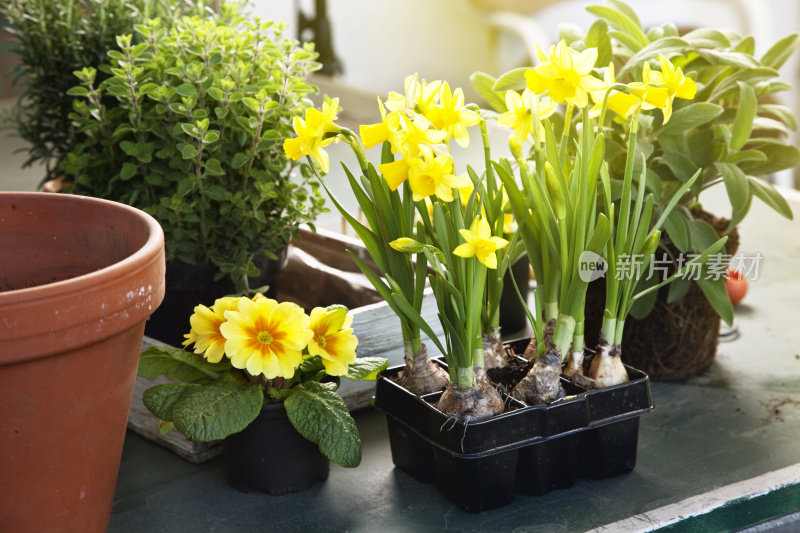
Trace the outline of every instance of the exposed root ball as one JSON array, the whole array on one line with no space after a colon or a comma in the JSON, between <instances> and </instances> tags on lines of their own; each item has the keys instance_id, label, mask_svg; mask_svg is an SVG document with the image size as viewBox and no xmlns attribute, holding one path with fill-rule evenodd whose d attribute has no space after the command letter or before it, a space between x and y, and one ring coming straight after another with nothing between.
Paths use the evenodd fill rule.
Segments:
<instances>
[{"instance_id":1,"label":"exposed root ball","mask_svg":"<svg viewBox=\"0 0 800 533\"><path fill-rule=\"evenodd\" d=\"M405 368L398 374L398 383L411 392L419 396L439 391L445 388L449 382L449 374L428 357L425 345L423 344L419 354L413 360L410 365L407 360Z\"/></svg>"},{"instance_id":2,"label":"exposed root ball","mask_svg":"<svg viewBox=\"0 0 800 533\"><path fill-rule=\"evenodd\" d=\"M560 358L557 352L551 348L546 351L542 358L538 359L525 377L516 385L511 394L516 399L532 405L546 405L565 396L565 392L560 380L561 369Z\"/></svg>"},{"instance_id":3,"label":"exposed root ball","mask_svg":"<svg viewBox=\"0 0 800 533\"><path fill-rule=\"evenodd\" d=\"M502 413L504 405L501 396L493 387L482 381L476 381L472 388L459 388L452 384L448 385L438 402L438 410L451 415L462 421L467 422L483 420Z\"/></svg>"},{"instance_id":4,"label":"exposed root ball","mask_svg":"<svg viewBox=\"0 0 800 533\"><path fill-rule=\"evenodd\" d=\"M495 328L492 332L488 334L484 332L482 335L485 368L489 369L494 368L501 368L507 366L507 359L500 332L500 328Z\"/></svg>"},{"instance_id":5,"label":"exposed root ball","mask_svg":"<svg viewBox=\"0 0 800 533\"><path fill-rule=\"evenodd\" d=\"M599 344L597 350L597 352L591 363L589 371L589 377L595 381L597 387L601 388L628 382L629 378L620 357L621 351L618 346L611 346L607 344Z\"/></svg>"}]
</instances>

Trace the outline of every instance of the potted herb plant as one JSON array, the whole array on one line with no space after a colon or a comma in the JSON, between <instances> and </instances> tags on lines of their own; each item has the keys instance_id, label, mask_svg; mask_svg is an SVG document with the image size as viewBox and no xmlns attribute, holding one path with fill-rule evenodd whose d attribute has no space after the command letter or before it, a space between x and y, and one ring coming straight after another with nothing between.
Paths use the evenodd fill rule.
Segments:
<instances>
[{"instance_id":1,"label":"potted herb plant","mask_svg":"<svg viewBox=\"0 0 800 533\"><path fill-rule=\"evenodd\" d=\"M388 365L384 358L356 358L358 340L350 327L353 318L344 307L314 308L308 316L297 304L276 301L259 294L253 297L222 297L209 308L199 304L190 318L191 329L183 345L193 346L193 353L177 348L151 346L141 354L139 375L152 379L162 374L175 382L152 386L142 396L146 407L161 420L164 430L176 429L193 441L223 440L230 484L242 490L260 490L275 494L301 490L328 476L328 459L346 467L357 467L361 459L361 444L356 426L342 399L336 392L339 378L373 379Z\"/></svg>"},{"instance_id":2,"label":"potted herb plant","mask_svg":"<svg viewBox=\"0 0 800 533\"><path fill-rule=\"evenodd\" d=\"M182 339L174 332L174 322L189 314L195 303L268 284L275 286L273 277L281 261L279 257L302 223L312 223L324 204L307 165L291 163L283 154L282 141L292 130L292 124L310 105L308 95L316 90L305 78L318 67L312 45L302 45L284 36L284 25L242 17L238 3L223 3L218 16L180 18L170 29L156 18L136 26L135 33L117 36L118 49L109 51L110 77L100 82L94 67L76 71L80 84L69 91L79 98L70 117L85 138L66 155L61 168L72 182L70 192L115 199L141 208L155 217L164 228L168 263L166 304L149 323L148 334L177 346ZM233 284L214 285L214 281L227 277ZM172 298L171 291L186 293ZM201 293L206 285L210 294Z\"/></svg>"},{"instance_id":3,"label":"potted herb plant","mask_svg":"<svg viewBox=\"0 0 800 533\"><path fill-rule=\"evenodd\" d=\"M77 83L73 72L84 67L99 68L105 61L107 51L116 47L115 36L132 32L135 25L143 22L150 18L161 17L162 24L168 25L169 21L181 14L202 14L202 4L172 0L168 1L140 0L58 0L43 2L32 0L11 0L3 5L0 10L7 23L4 27L15 39L12 50L19 57L20 65L14 74L16 82L24 86L25 90L9 115L11 125L19 137L29 144L25 166L40 163L45 166L42 182L58 177L60 163L82 138L69 117L76 98L68 92ZM98 82L108 75L101 72Z\"/></svg>"}]
</instances>

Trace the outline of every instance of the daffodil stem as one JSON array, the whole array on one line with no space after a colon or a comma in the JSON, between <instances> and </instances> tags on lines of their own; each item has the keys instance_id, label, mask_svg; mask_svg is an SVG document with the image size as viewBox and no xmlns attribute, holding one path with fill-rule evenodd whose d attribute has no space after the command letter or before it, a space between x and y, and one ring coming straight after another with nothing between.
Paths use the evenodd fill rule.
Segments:
<instances>
[{"instance_id":1,"label":"daffodil stem","mask_svg":"<svg viewBox=\"0 0 800 533\"><path fill-rule=\"evenodd\" d=\"M357 135L347 128L341 128L341 133L346 141L351 147L356 157L363 174L368 176L368 162L364 148Z\"/></svg>"}]
</instances>

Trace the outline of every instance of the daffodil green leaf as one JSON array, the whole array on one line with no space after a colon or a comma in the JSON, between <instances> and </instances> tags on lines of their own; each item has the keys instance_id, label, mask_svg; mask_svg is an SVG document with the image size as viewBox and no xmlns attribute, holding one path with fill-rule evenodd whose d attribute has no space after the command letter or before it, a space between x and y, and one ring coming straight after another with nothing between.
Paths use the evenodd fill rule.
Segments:
<instances>
[{"instance_id":1,"label":"daffodil green leaf","mask_svg":"<svg viewBox=\"0 0 800 533\"><path fill-rule=\"evenodd\" d=\"M202 385L191 383L169 383L153 386L145 391L142 399L145 406L150 412L161 420L171 422L173 419L172 409L176 401L178 401L182 395L188 391L196 390Z\"/></svg>"},{"instance_id":2,"label":"daffodil green leaf","mask_svg":"<svg viewBox=\"0 0 800 533\"><path fill-rule=\"evenodd\" d=\"M348 373L342 377L352 380L362 380L373 381L377 379L379 373L388 367L388 359L377 357L360 357L350 364L348 369Z\"/></svg>"},{"instance_id":3,"label":"daffodil green leaf","mask_svg":"<svg viewBox=\"0 0 800 533\"><path fill-rule=\"evenodd\" d=\"M295 428L303 437L319 446L320 451L332 461L345 467L355 467L360 464L362 455L361 440L355 423L341 397L329 387L317 382L296 385L284 403L289 420Z\"/></svg>"},{"instance_id":4,"label":"daffodil green leaf","mask_svg":"<svg viewBox=\"0 0 800 533\"><path fill-rule=\"evenodd\" d=\"M138 371L138 375L152 380L162 374L170 380L190 382L201 382L216 379L230 368L229 360L224 359L218 363L211 363L199 355L177 348L158 346L149 346L140 356Z\"/></svg>"},{"instance_id":5,"label":"daffodil green leaf","mask_svg":"<svg viewBox=\"0 0 800 533\"><path fill-rule=\"evenodd\" d=\"M263 390L260 385L241 386L234 381L220 379L220 381L185 392L172 406L172 418L175 428L191 440L202 442L222 439L247 427L258 415L262 407L264 398Z\"/></svg>"}]
</instances>

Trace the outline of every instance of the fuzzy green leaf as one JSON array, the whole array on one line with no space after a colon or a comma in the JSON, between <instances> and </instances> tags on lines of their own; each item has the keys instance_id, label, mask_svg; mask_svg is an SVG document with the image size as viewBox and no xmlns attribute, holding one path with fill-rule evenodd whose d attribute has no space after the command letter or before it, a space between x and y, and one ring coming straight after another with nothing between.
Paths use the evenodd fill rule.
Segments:
<instances>
[{"instance_id":1,"label":"fuzzy green leaf","mask_svg":"<svg viewBox=\"0 0 800 533\"><path fill-rule=\"evenodd\" d=\"M714 167L720 172L722 177L732 209L732 213L731 217L733 225L738 224L745 216L750 204L750 195L747 178L745 174L738 166L727 163L717 162Z\"/></svg>"},{"instance_id":2,"label":"fuzzy green leaf","mask_svg":"<svg viewBox=\"0 0 800 533\"><path fill-rule=\"evenodd\" d=\"M721 106L712 103L704 102L697 102L676 110L672 115L668 123L664 126L663 130L664 134L670 134L681 133L714 120L722 114L724 110Z\"/></svg>"},{"instance_id":3,"label":"fuzzy green leaf","mask_svg":"<svg viewBox=\"0 0 800 533\"><path fill-rule=\"evenodd\" d=\"M373 381L377 379L379 373L388 367L388 359L377 357L360 357L348 366L348 373L342 377L352 380L360 380Z\"/></svg>"},{"instance_id":4,"label":"fuzzy green leaf","mask_svg":"<svg viewBox=\"0 0 800 533\"><path fill-rule=\"evenodd\" d=\"M168 383L154 386L146 390L143 394L143 403L151 413L161 420L171 422L173 419L172 409L175 403L185 392L198 389L201 385L193 383Z\"/></svg>"},{"instance_id":5,"label":"fuzzy green leaf","mask_svg":"<svg viewBox=\"0 0 800 533\"><path fill-rule=\"evenodd\" d=\"M138 369L138 375L152 380L162 374L170 380L189 382L199 382L211 379L216 379L220 373L225 372L230 368L230 364L225 358L219 363L210 363L200 355L189 352L176 348L156 346L151 346L141 353Z\"/></svg>"},{"instance_id":6,"label":"fuzzy green leaf","mask_svg":"<svg viewBox=\"0 0 800 533\"><path fill-rule=\"evenodd\" d=\"M696 280L706 298L713 308L728 325L732 324L734 316L734 311L726 288L724 276L716 280L708 279L702 279Z\"/></svg>"},{"instance_id":7,"label":"fuzzy green leaf","mask_svg":"<svg viewBox=\"0 0 800 533\"><path fill-rule=\"evenodd\" d=\"M220 381L185 392L172 406L172 417L175 428L191 440L202 442L222 439L247 427L258 415L262 407L264 396L261 386L255 385L244 387L232 380L220 380Z\"/></svg>"},{"instance_id":8,"label":"fuzzy green leaf","mask_svg":"<svg viewBox=\"0 0 800 533\"><path fill-rule=\"evenodd\" d=\"M489 105L497 111L502 113L507 111L505 100L502 94L494 89L496 79L488 74L481 72L474 72L470 77L471 84L480 96L484 98Z\"/></svg>"},{"instance_id":9,"label":"fuzzy green leaf","mask_svg":"<svg viewBox=\"0 0 800 533\"><path fill-rule=\"evenodd\" d=\"M528 70L532 70L528 67L521 67L505 73L498 78L493 86L493 90L498 92L505 93L506 90L522 91L527 86L525 78L525 74Z\"/></svg>"},{"instance_id":10,"label":"fuzzy green leaf","mask_svg":"<svg viewBox=\"0 0 800 533\"><path fill-rule=\"evenodd\" d=\"M757 197L782 216L790 220L793 220L793 213L787 201L772 185L767 182L751 176L747 177L750 191Z\"/></svg>"},{"instance_id":11,"label":"fuzzy green leaf","mask_svg":"<svg viewBox=\"0 0 800 533\"><path fill-rule=\"evenodd\" d=\"M361 461L361 442L357 427L340 396L325 384L310 382L295 386L285 402L286 412L291 423L303 437L319 446L320 451L332 461L345 467L357 467Z\"/></svg>"},{"instance_id":12,"label":"fuzzy green leaf","mask_svg":"<svg viewBox=\"0 0 800 533\"><path fill-rule=\"evenodd\" d=\"M747 141L750 137L753 127L753 122L756 116L758 104L755 92L752 86L743 82L739 82L740 95L738 108L732 131L732 135L730 144L732 149L737 150L741 148Z\"/></svg>"},{"instance_id":13,"label":"fuzzy green leaf","mask_svg":"<svg viewBox=\"0 0 800 533\"><path fill-rule=\"evenodd\" d=\"M800 36L796 33L783 38L774 44L764 55L761 59L761 64L778 70L792 54L795 50L800 42Z\"/></svg>"}]
</instances>

